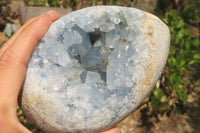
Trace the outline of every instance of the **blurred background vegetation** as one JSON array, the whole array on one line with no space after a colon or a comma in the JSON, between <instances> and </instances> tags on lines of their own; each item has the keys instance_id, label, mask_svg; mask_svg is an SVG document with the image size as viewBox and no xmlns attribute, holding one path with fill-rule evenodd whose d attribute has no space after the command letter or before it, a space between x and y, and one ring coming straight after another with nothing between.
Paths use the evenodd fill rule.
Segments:
<instances>
[{"instance_id":1,"label":"blurred background vegetation","mask_svg":"<svg viewBox=\"0 0 200 133\"><path fill-rule=\"evenodd\" d=\"M27 6L58 7L63 8L71 8L74 10L90 6L101 5L117 5L121 6L134 7L149 11L158 16L164 21L169 27L171 35L171 44L168 58L167 63L162 75L157 83L155 88L150 96L144 101L143 105L145 104L147 107L147 111L151 110L149 115L155 115L167 113L165 114L169 115L173 111L182 114L186 112L188 108L192 106L192 103L200 103L200 96L199 98L200 92L200 47L199 33L200 21L200 0L23 0ZM18 107L18 115L20 120L23 124L23 114ZM28 124L25 125L30 129L34 128ZM1 4L8 1L0 1L0 5ZM145 7L145 2L150 6ZM197 97L196 101L193 97ZM0 20L0 25L2 24ZM200 109L198 113L200 114ZM1 8L1 12L3 11Z\"/></svg>"}]
</instances>

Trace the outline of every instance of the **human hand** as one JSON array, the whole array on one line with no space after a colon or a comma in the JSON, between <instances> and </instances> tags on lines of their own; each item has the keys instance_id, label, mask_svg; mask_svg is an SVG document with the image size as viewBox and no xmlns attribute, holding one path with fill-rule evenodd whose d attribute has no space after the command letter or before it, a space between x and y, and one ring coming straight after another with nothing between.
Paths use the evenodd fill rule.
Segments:
<instances>
[{"instance_id":1,"label":"human hand","mask_svg":"<svg viewBox=\"0 0 200 133\"><path fill-rule=\"evenodd\" d=\"M0 83L0 133L30 133L30 131L23 126L18 120L16 112L17 106L17 101L19 92L24 80L26 71L27 64L35 47L39 41L48 29L52 22L58 19L58 15L56 11L51 11L41 15L33 18L29 20L13 35L11 39L6 42L0 49L0 76L1 74ZM120 130L117 128L113 128L109 130L102 133L120 133Z\"/></svg>"}]
</instances>

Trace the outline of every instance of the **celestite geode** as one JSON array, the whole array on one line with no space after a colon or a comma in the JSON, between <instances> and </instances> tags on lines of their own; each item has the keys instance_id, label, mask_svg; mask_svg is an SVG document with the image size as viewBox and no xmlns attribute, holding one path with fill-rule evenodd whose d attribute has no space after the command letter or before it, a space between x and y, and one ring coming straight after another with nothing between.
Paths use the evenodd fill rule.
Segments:
<instances>
[{"instance_id":1,"label":"celestite geode","mask_svg":"<svg viewBox=\"0 0 200 133\"><path fill-rule=\"evenodd\" d=\"M152 89L161 74L167 58L168 54L170 40L170 36L168 28L162 21L155 16L146 12L137 9L124 7L112 6L97 6L83 9L73 12L61 18L52 24L48 31L39 43L33 54L29 63L23 90L22 95L22 109L27 117L42 129L48 132L68 132L85 133L98 132L109 128L119 122L140 105L144 99Z\"/></svg>"}]
</instances>

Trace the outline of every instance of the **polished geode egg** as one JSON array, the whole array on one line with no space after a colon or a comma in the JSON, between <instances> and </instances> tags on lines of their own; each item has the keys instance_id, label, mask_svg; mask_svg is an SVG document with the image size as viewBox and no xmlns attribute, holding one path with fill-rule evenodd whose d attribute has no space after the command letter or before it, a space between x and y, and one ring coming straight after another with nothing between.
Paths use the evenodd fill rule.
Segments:
<instances>
[{"instance_id":1,"label":"polished geode egg","mask_svg":"<svg viewBox=\"0 0 200 133\"><path fill-rule=\"evenodd\" d=\"M48 132L65 132L88 133L102 131L111 127L122 120L130 113L139 106L144 99L152 89L161 74L167 59L170 40L170 36L168 28L160 19L153 15L137 9L117 6L96 6L79 10L71 13L61 18L52 24L48 31L38 44L29 62L21 98L22 109L26 116L42 129Z\"/></svg>"}]
</instances>

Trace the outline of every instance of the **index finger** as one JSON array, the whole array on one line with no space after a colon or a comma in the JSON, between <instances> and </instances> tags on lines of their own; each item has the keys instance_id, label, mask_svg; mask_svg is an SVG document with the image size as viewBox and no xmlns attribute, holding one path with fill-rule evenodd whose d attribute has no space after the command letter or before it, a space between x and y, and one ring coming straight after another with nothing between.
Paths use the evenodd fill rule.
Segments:
<instances>
[{"instance_id":1,"label":"index finger","mask_svg":"<svg viewBox=\"0 0 200 133\"><path fill-rule=\"evenodd\" d=\"M37 16L35 17L34 17L30 19L18 30L17 29L17 33L16 31L15 34L4 44L3 45L0 50L0 58L2 55L10 46L15 40L19 35L21 32L22 31L24 31L22 30L34 21L39 17L41 16Z\"/></svg>"},{"instance_id":2,"label":"index finger","mask_svg":"<svg viewBox=\"0 0 200 133\"><path fill-rule=\"evenodd\" d=\"M8 106L12 106L14 108L17 104L17 100L18 94L23 82L25 76L26 70L26 66L31 55L34 49L38 42L48 29L52 22L56 20L58 16L57 12L53 11L50 12L45 14L41 16L35 20L22 30L21 32L15 40L11 45L3 54L0 58L0 72L1 76L0 83L0 89L1 93L0 94L0 99L1 97L0 103L5 102L6 102Z\"/></svg>"}]
</instances>

